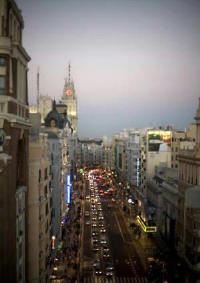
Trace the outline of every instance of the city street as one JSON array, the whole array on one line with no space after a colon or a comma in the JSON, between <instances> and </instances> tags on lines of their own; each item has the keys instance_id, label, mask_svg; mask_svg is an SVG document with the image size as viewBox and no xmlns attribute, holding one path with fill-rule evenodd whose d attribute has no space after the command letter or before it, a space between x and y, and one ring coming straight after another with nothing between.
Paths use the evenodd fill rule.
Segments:
<instances>
[{"instance_id":1,"label":"city street","mask_svg":"<svg viewBox=\"0 0 200 283\"><path fill-rule=\"evenodd\" d=\"M97 204L90 204L93 200L88 181L85 182L86 188L86 199L84 203L84 221L83 246L82 279L91 277L96 278L97 276L103 278L108 278L113 280L117 279L121 282L126 282L124 278L128 278L129 282L134 282L143 283L148 282L144 268L141 263L138 255L132 242L132 238L123 217L121 209L119 209L117 203L112 203L111 198L110 197L98 196L97 190L94 196L98 199ZM101 239L105 239L104 249L106 247L110 252L108 264L104 257L106 255L102 252ZM98 237L95 239L97 243L95 252L94 249L94 244L92 245L94 238L92 238L92 231L94 231ZM96 262L99 261L101 269L97 275L97 269L93 268ZM103 271L110 266L113 269L110 275ZM105 232L103 237L100 228L101 226L105 228ZM97 216L95 215L96 211L91 209L92 205L97 207ZM99 219L104 218L104 222ZM96 227L95 230L91 227ZM98 218L98 221L94 220Z\"/></svg>"}]
</instances>

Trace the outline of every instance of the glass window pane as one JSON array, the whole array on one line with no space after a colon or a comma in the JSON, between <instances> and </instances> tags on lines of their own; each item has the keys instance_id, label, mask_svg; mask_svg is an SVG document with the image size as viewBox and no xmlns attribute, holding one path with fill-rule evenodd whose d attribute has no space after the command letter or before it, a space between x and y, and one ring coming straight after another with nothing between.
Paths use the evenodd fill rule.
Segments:
<instances>
[{"instance_id":1,"label":"glass window pane","mask_svg":"<svg viewBox=\"0 0 200 283\"><path fill-rule=\"evenodd\" d=\"M0 76L0 95L3 94L4 96L5 92L6 80L6 77L4 76Z\"/></svg>"},{"instance_id":2,"label":"glass window pane","mask_svg":"<svg viewBox=\"0 0 200 283\"><path fill-rule=\"evenodd\" d=\"M0 76L0 89L5 89L5 77L4 76Z\"/></svg>"},{"instance_id":3,"label":"glass window pane","mask_svg":"<svg viewBox=\"0 0 200 283\"><path fill-rule=\"evenodd\" d=\"M0 66L6 66L6 59L2 57L0 57Z\"/></svg>"}]
</instances>

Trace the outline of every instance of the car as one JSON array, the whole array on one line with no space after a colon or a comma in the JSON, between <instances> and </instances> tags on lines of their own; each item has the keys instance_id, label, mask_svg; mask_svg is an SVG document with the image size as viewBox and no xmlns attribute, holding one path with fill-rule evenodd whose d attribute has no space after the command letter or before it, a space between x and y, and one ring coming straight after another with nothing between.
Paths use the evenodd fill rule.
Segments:
<instances>
[{"instance_id":1,"label":"car","mask_svg":"<svg viewBox=\"0 0 200 283\"><path fill-rule=\"evenodd\" d=\"M100 260L95 260L93 264L93 267L100 267Z\"/></svg>"},{"instance_id":2,"label":"car","mask_svg":"<svg viewBox=\"0 0 200 283\"><path fill-rule=\"evenodd\" d=\"M85 211L85 216L90 216L90 212L89 211Z\"/></svg>"},{"instance_id":3,"label":"car","mask_svg":"<svg viewBox=\"0 0 200 283\"><path fill-rule=\"evenodd\" d=\"M96 222L95 224L94 222L92 225L93 228L96 228L97 226Z\"/></svg>"},{"instance_id":4,"label":"car","mask_svg":"<svg viewBox=\"0 0 200 283\"><path fill-rule=\"evenodd\" d=\"M106 253L104 253L103 256L103 258L110 258L112 256L110 254Z\"/></svg>"},{"instance_id":5,"label":"car","mask_svg":"<svg viewBox=\"0 0 200 283\"><path fill-rule=\"evenodd\" d=\"M84 224L89 225L91 224L90 221L85 221L87 222Z\"/></svg>"},{"instance_id":6,"label":"car","mask_svg":"<svg viewBox=\"0 0 200 283\"><path fill-rule=\"evenodd\" d=\"M90 198L90 196L88 194L86 197L86 200L89 200Z\"/></svg>"},{"instance_id":7,"label":"car","mask_svg":"<svg viewBox=\"0 0 200 283\"><path fill-rule=\"evenodd\" d=\"M115 274L111 271L108 271L104 274L108 277L111 277Z\"/></svg>"},{"instance_id":8,"label":"car","mask_svg":"<svg viewBox=\"0 0 200 283\"><path fill-rule=\"evenodd\" d=\"M99 249L98 245L94 245L92 249L93 249L94 253L95 252L99 251Z\"/></svg>"},{"instance_id":9,"label":"car","mask_svg":"<svg viewBox=\"0 0 200 283\"><path fill-rule=\"evenodd\" d=\"M99 220L103 220L104 218L105 217L101 216L100 215Z\"/></svg>"},{"instance_id":10,"label":"car","mask_svg":"<svg viewBox=\"0 0 200 283\"><path fill-rule=\"evenodd\" d=\"M97 238L93 238L92 241L92 243L93 245L98 243L98 239Z\"/></svg>"},{"instance_id":11,"label":"car","mask_svg":"<svg viewBox=\"0 0 200 283\"><path fill-rule=\"evenodd\" d=\"M102 244L107 244L107 240L103 239L99 242Z\"/></svg>"},{"instance_id":12,"label":"car","mask_svg":"<svg viewBox=\"0 0 200 283\"><path fill-rule=\"evenodd\" d=\"M106 231L106 229L100 229L101 234L102 233L105 233Z\"/></svg>"},{"instance_id":13,"label":"car","mask_svg":"<svg viewBox=\"0 0 200 283\"><path fill-rule=\"evenodd\" d=\"M102 275L102 271L100 270L96 270L95 273L95 275L100 276Z\"/></svg>"},{"instance_id":14,"label":"car","mask_svg":"<svg viewBox=\"0 0 200 283\"><path fill-rule=\"evenodd\" d=\"M109 248L104 246L103 248L103 252L109 252L111 250Z\"/></svg>"},{"instance_id":15,"label":"car","mask_svg":"<svg viewBox=\"0 0 200 283\"><path fill-rule=\"evenodd\" d=\"M113 271L114 269L115 268L111 265L109 265L104 269L107 271Z\"/></svg>"}]
</instances>

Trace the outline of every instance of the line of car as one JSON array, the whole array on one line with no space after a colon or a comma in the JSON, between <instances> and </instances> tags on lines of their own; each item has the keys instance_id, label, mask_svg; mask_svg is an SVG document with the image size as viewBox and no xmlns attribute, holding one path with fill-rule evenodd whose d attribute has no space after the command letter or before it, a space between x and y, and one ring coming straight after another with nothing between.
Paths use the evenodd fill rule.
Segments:
<instances>
[{"instance_id":1,"label":"line of car","mask_svg":"<svg viewBox=\"0 0 200 283\"><path fill-rule=\"evenodd\" d=\"M91 246L94 256L94 260L92 265L93 271L94 276L99 276L112 277L114 274L114 270L112 258L108 241L107 233L104 221L103 210L101 204L101 200L97 183L95 181L95 176L92 171L88 174L90 194L86 196L86 200L90 202L90 210L85 211L85 215L87 219L85 223L86 225L90 225L91 229Z\"/></svg>"}]
</instances>

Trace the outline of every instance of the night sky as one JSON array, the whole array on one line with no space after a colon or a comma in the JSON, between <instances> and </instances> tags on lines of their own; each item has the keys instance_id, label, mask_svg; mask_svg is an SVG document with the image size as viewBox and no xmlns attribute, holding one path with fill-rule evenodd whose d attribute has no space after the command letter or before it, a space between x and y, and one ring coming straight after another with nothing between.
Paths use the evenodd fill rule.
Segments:
<instances>
[{"instance_id":1,"label":"night sky","mask_svg":"<svg viewBox=\"0 0 200 283\"><path fill-rule=\"evenodd\" d=\"M47 94L58 101L62 95L64 84L64 79L67 75L69 61L71 65L71 75L74 80L78 102L79 132L80 136L94 137L114 134L126 128L155 126L172 124L179 129L183 129L193 122L200 94L200 0L195 0L88 0L17 0L18 7L22 10L25 26L23 36L23 44L32 59L29 65L29 104L36 103L36 76L38 65L40 69L40 94Z\"/></svg>"}]
</instances>

